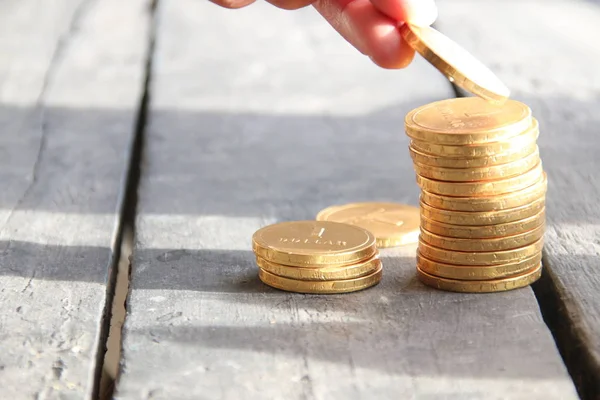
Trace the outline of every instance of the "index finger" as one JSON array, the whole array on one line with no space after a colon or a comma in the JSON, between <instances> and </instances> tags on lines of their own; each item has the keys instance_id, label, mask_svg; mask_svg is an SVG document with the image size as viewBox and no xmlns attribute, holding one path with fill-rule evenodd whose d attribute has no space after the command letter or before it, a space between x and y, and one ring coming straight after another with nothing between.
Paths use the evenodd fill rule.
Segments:
<instances>
[{"instance_id":1,"label":"index finger","mask_svg":"<svg viewBox=\"0 0 600 400\"><path fill-rule=\"evenodd\" d=\"M414 57L414 51L401 36L398 27L398 22L383 13L369 0L320 0L313 3L316 9L343 37L361 52L367 55L378 65L383 68L397 69L407 67Z\"/></svg>"}]
</instances>

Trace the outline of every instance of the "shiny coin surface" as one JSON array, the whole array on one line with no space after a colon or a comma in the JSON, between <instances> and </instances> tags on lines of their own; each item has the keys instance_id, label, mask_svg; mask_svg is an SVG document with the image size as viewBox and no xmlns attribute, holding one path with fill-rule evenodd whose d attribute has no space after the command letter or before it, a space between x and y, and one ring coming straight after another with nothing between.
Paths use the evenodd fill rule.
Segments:
<instances>
[{"instance_id":1,"label":"shiny coin surface","mask_svg":"<svg viewBox=\"0 0 600 400\"><path fill-rule=\"evenodd\" d=\"M356 263L372 257L377 253L375 237L368 231L357 226L329 221L291 221L274 224L264 227L255 232L252 239L253 249L256 255L274 263L295 266L318 265L335 265Z\"/></svg>"},{"instance_id":2,"label":"shiny coin surface","mask_svg":"<svg viewBox=\"0 0 600 400\"><path fill-rule=\"evenodd\" d=\"M437 167L450 168L480 168L501 165L517 161L538 151L538 147L535 141L520 148L515 148L514 151L506 152L483 157L469 158L470 157L456 158L448 158L437 155L432 155L421 152L409 145L409 152L412 159L415 163Z\"/></svg>"},{"instance_id":3,"label":"shiny coin surface","mask_svg":"<svg viewBox=\"0 0 600 400\"><path fill-rule=\"evenodd\" d=\"M428 192L424 190L421 193L421 202L433 208L446 210L472 212L497 211L521 207L533 202L545 196L547 189L547 177L544 172L543 178L527 188L507 194L497 196L463 197L444 196ZM442 222L454 223L445 219ZM512 219L506 219L503 222L508 222ZM489 224L502 223L502 222L493 222Z\"/></svg>"},{"instance_id":4,"label":"shiny coin surface","mask_svg":"<svg viewBox=\"0 0 600 400\"><path fill-rule=\"evenodd\" d=\"M474 226L456 225L444 223L432 220L422 215L421 218L421 227L428 231L442 236L469 239L478 239L510 236L529 231L541 226L545 223L545 210L543 210L531 217L506 223L492 225Z\"/></svg>"},{"instance_id":5,"label":"shiny coin surface","mask_svg":"<svg viewBox=\"0 0 600 400\"><path fill-rule=\"evenodd\" d=\"M461 266L443 263L431 260L417 253L417 265L420 270L434 276L445 278L461 280L486 280L502 278L513 276L532 269L539 265L543 254L540 252L532 257L506 264L487 266Z\"/></svg>"},{"instance_id":6,"label":"shiny coin surface","mask_svg":"<svg viewBox=\"0 0 600 400\"><path fill-rule=\"evenodd\" d=\"M502 105L495 105L478 97L467 97L465 98L454 98L430 103L415 109L408 113L405 119L405 129L408 136L416 140L441 144L454 145L469 145L481 143L495 142L508 139L523 133L532 124L531 109L523 103L513 100L509 100Z\"/></svg>"},{"instance_id":7,"label":"shiny coin surface","mask_svg":"<svg viewBox=\"0 0 600 400\"><path fill-rule=\"evenodd\" d=\"M458 280L439 277L429 274L417 267L417 275L419 280L426 285L442 290L448 291L468 293L479 293L498 292L511 290L528 286L536 281L541 277L542 267L541 263L532 269L511 277L489 280L482 280L478 281L472 280Z\"/></svg>"},{"instance_id":8,"label":"shiny coin surface","mask_svg":"<svg viewBox=\"0 0 600 400\"><path fill-rule=\"evenodd\" d=\"M446 237L428 231L424 229L421 230L420 239L425 242L440 249L452 250L466 252L488 252L508 250L522 247L533 243L543 237L545 230L545 225L540 225L532 230L505 237L488 238L480 239L473 239Z\"/></svg>"},{"instance_id":9,"label":"shiny coin surface","mask_svg":"<svg viewBox=\"0 0 600 400\"><path fill-rule=\"evenodd\" d=\"M543 238L536 242L521 248L501 251L487 252L465 252L441 249L419 240L418 251L427 258L436 261L448 264L467 266L492 265L498 265L516 262L532 257L543 250Z\"/></svg>"},{"instance_id":10,"label":"shiny coin surface","mask_svg":"<svg viewBox=\"0 0 600 400\"><path fill-rule=\"evenodd\" d=\"M367 260L354 264L338 266L319 266L313 267L309 266L301 267L289 266L273 263L257 256L257 264L261 269L276 275L293 279L313 281L338 280L352 279L371 274L382 267L382 263L377 255Z\"/></svg>"},{"instance_id":11,"label":"shiny coin surface","mask_svg":"<svg viewBox=\"0 0 600 400\"><path fill-rule=\"evenodd\" d=\"M530 146L536 143L539 133L537 121L534 122L531 127L518 136L501 141L470 145L449 145L439 144L418 140L412 140L410 146L420 152L431 155L440 156L446 158L469 158L492 157L504 153L511 153L520 151L524 147Z\"/></svg>"},{"instance_id":12,"label":"shiny coin surface","mask_svg":"<svg viewBox=\"0 0 600 400\"><path fill-rule=\"evenodd\" d=\"M381 248L397 246L417 242L419 233L419 208L403 204L383 202L366 202L362 203L354 203L330 207L325 209L318 213L316 219L322 221L334 221L358 226L363 228L375 235L377 242L377 246Z\"/></svg>"},{"instance_id":13,"label":"shiny coin surface","mask_svg":"<svg viewBox=\"0 0 600 400\"><path fill-rule=\"evenodd\" d=\"M382 267L372 273L358 278L342 280L324 281L309 281L297 280L279 276L259 268L259 277L262 282L272 287L287 291L301 293L329 294L355 292L374 286L380 282L382 275Z\"/></svg>"},{"instance_id":14,"label":"shiny coin surface","mask_svg":"<svg viewBox=\"0 0 600 400\"><path fill-rule=\"evenodd\" d=\"M536 200L526 205L514 208L495 211L472 212L464 211L453 211L438 209L430 206L421 202L421 214L426 218L431 220L453 225L477 226L502 224L525 219L536 215L545 208L545 197L541 197Z\"/></svg>"},{"instance_id":15,"label":"shiny coin surface","mask_svg":"<svg viewBox=\"0 0 600 400\"><path fill-rule=\"evenodd\" d=\"M420 187L428 192L442 195L466 197L489 196L500 195L513 192L527 188L542 178L543 174L542 165L540 161L534 168L520 175L509 178L485 181L465 182L447 182L426 178L417 174L417 182Z\"/></svg>"},{"instance_id":16,"label":"shiny coin surface","mask_svg":"<svg viewBox=\"0 0 600 400\"><path fill-rule=\"evenodd\" d=\"M494 103L503 104L510 95L509 89L484 65L463 48L438 31L430 27L418 27L407 24L403 24L400 28L400 33L410 46L441 72L452 82L464 89Z\"/></svg>"},{"instance_id":17,"label":"shiny coin surface","mask_svg":"<svg viewBox=\"0 0 600 400\"><path fill-rule=\"evenodd\" d=\"M450 168L436 167L414 162L414 169L417 174L424 177L441 181L460 182L466 182L501 179L513 177L527 172L540 163L539 153L536 149L532 154L510 163L490 167L476 168Z\"/></svg>"}]
</instances>

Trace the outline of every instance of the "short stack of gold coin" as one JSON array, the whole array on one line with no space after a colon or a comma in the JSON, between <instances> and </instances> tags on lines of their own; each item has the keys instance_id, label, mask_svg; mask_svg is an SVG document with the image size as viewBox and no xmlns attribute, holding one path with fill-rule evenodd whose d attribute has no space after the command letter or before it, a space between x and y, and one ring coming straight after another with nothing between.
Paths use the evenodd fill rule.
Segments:
<instances>
[{"instance_id":1,"label":"short stack of gold coin","mask_svg":"<svg viewBox=\"0 0 600 400\"><path fill-rule=\"evenodd\" d=\"M529 285L541 277L541 255L545 225L545 197L547 182L542 166L536 141L539 133L537 121L532 117L530 108L518 101L508 100L502 105L496 105L479 98L471 97L445 100L422 106L410 112L405 119L406 134L411 138L410 152L420 188L421 228L417 256L417 275L422 282L439 289L464 292L491 292L508 290Z\"/></svg>"},{"instance_id":2,"label":"short stack of gold coin","mask_svg":"<svg viewBox=\"0 0 600 400\"><path fill-rule=\"evenodd\" d=\"M372 233L360 227L348 224L328 221L292 221L274 224L264 227L255 232L252 239L252 244L259 269L259 278L267 285L283 290L302 293L344 293L358 291L375 285L380 282L382 274L382 265L376 245L376 239Z\"/></svg>"}]
</instances>

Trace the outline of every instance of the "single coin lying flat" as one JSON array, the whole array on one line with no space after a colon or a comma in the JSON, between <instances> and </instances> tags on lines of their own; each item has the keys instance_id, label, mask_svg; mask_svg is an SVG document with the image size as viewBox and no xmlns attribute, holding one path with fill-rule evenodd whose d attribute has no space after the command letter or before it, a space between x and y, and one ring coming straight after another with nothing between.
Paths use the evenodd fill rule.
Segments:
<instances>
[{"instance_id":1,"label":"single coin lying flat","mask_svg":"<svg viewBox=\"0 0 600 400\"><path fill-rule=\"evenodd\" d=\"M366 229L375 236L379 248L400 246L411 243L416 243L418 239L420 220L419 208L403 204L387 202L362 202L331 206L319 212L316 219L320 221L332 221L354 225Z\"/></svg>"}]
</instances>

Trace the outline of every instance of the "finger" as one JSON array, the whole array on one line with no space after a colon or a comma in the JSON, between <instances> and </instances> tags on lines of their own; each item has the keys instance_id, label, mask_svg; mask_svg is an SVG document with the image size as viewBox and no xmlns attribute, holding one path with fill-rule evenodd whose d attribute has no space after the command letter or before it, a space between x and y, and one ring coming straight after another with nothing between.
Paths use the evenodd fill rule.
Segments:
<instances>
[{"instance_id":1,"label":"finger","mask_svg":"<svg viewBox=\"0 0 600 400\"><path fill-rule=\"evenodd\" d=\"M289 10L293 10L305 7L313 3L316 0L266 0L271 4L279 8Z\"/></svg>"},{"instance_id":2,"label":"finger","mask_svg":"<svg viewBox=\"0 0 600 400\"><path fill-rule=\"evenodd\" d=\"M368 55L380 67L391 69L397 69L407 67L414 57L414 51L402 38L398 29L398 23L378 10L369 0L317 0L314 5L318 12L349 42L364 54Z\"/></svg>"},{"instance_id":3,"label":"finger","mask_svg":"<svg viewBox=\"0 0 600 400\"><path fill-rule=\"evenodd\" d=\"M370 0L378 9L395 20L398 21L408 22L418 26L429 26L436 20L438 13L434 0Z\"/></svg>"},{"instance_id":4,"label":"finger","mask_svg":"<svg viewBox=\"0 0 600 400\"><path fill-rule=\"evenodd\" d=\"M235 9L244 7L253 3L256 0L209 0L212 2L220 6L231 9Z\"/></svg>"}]
</instances>

